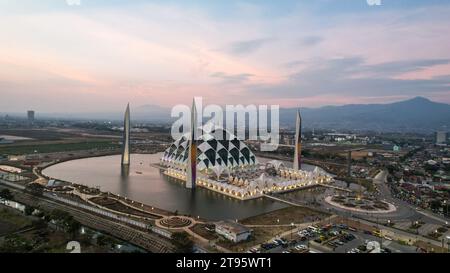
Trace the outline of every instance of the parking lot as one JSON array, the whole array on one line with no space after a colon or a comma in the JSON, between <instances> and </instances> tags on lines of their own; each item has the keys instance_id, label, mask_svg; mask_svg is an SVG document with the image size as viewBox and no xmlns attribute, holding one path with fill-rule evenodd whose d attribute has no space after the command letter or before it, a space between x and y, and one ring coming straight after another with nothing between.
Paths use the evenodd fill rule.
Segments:
<instances>
[{"instance_id":1,"label":"parking lot","mask_svg":"<svg viewBox=\"0 0 450 273\"><path fill-rule=\"evenodd\" d=\"M248 251L255 253L401 253L412 253L417 252L416 247L399 244L388 237L384 238L379 237L379 234L356 229L343 224L329 224L320 227L316 226L310 226L297 232L283 238L277 238L270 242L263 244L258 248L254 248Z\"/></svg>"}]
</instances>

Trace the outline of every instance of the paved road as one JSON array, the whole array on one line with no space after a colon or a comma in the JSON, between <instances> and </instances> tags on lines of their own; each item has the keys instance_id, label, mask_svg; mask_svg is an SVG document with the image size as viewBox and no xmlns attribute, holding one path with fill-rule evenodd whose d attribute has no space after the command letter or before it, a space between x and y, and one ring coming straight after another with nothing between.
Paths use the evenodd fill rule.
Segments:
<instances>
[{"instance_id":1,"label":"paved road","mask_svg":"<svg viewBox=\"0 0 450 273\"><path fill-rule=\"evenodd\" d=\"M379 192L379 198L396 206L397 210L393 212L387 213L373 214L361 212L350 211L338 208L331 205L324 201L324 196L320 196L318 199L322 205L322 207L331 212L342 216L349 217L356 216L359 218L364 218L371 221L376 222L378 221L383 222L390 220L394 222L399 221L408 221L412 222L417 221L422 221L433 224L443 224L447 221L445 219L430 212L423 211L419 211L413 206L402 200L397 199L393 197L387 183L387 178L388 172L384 170L378 173L372 181L377 185Z\"/></svg>"},{"instance_id":2,"label":"paved road","mask_svg":"<svg viewBox=\"0 0 450 273\"><path fill-rule=\"evenodd\" d=\"M398 199L392 196L390 189L387 184L387 178L388 172L384 170L379 173L374 179L374 183L378 186L380 193L381 198L396 205L398 210L394 217L400 220L405 220L405 218L411 221L415 221L422 220L425 222L435 224L445 224L448 220L431 212L423 210L417 210L414 206L410 204L405 201Z\"/></svg>"}]
</instances>

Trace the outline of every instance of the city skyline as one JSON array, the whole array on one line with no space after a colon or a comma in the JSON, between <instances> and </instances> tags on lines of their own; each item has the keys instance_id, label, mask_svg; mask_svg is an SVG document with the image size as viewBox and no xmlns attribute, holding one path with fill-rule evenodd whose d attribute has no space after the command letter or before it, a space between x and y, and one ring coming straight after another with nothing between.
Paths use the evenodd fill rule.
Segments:
<instances>
[{"instance_id":1,"label":"city skyline","mask_svg":"<svg viewBox=\"0 0 450 273\"><path fill-rule=\"evenodd\" d=\"M243 2L149 1L81 1L81 5L70 6L64 1L41 1L0 1L1 27L5 35L0 38L0 92L9 99L0 101L1 112L19 112L31 108L39 112L103 112L121 108L124 100L136 105L152 104L168 107L188 101L195 96L203 96L207 103L233 104L237 101L244 104L278 104L284 107L313 107L354 103L380 103L398 101L420 95L441 102L450 103L450 55L447 49L449 38L445 34L450 19L446 15L450 9L450 4L443 1L427 1L426 5L418 1L383 1L382 6L368 6L365 0L339 1L284 1L280 4L250 1Z\"/></svg>"}]
</instances>

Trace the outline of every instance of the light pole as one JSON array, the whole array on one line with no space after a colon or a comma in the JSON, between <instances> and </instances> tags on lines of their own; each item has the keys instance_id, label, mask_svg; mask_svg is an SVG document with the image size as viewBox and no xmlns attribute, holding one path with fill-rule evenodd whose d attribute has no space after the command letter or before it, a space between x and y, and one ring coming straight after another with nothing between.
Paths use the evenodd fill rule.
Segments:
<instances>
[{"instance_id":1,"label":"light pole","mask_svg":"<svg viewBox=\"0 0 450 273\"><path fill-rule=\"evenodd\" d=\"M450 253L450 235L448 235L446 236L447 242L447 252Z\"/></svg>"},{"instance_id":2,"label":"light pole","mask_svg":"<svg viewBox=\"0 0 450 273\"><path fill-rule=\"evenodd\" d=\"M448 213L448 208L446 202L447 204L447 200L444 200L443 203L445 207L445 217L447 217Z\"/></svg>"},{"instance_id":3,"label":"light pole","mask_svg":"<svg viewBox=\"0 0 450 273\"><path fill-rule=\"evenodd\" d=\"M272 235L273 233L273 237L275 237L275 235L276 227L278 226L274 226L273 231ZM277 221L276 219L277 225L278 225L280 221L278 218Z\"/></svg>"},{"instance_id":4,"label":"light pole","mask_svg":"<svg viewBox=\"0 0 450 273\"><path fill-rule=\"evenodd\" d=\"M293 239L294 228L295 224L293 223L291 223L291 227L292 227L290 235L292 236L290 236L291 238L291 242Z\"/></svg>"}]
</instances>

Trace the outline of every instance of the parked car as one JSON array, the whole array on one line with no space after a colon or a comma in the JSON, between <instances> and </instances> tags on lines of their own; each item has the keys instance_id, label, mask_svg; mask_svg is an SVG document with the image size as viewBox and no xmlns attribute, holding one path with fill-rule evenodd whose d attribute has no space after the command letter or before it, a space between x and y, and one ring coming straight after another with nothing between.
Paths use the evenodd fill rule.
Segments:
<instances>
[{"instance_id":1,"label":"parked car","mask_svg":"<svg viewBox=\"0 0 450 273\"><path fill-rule=\"evenodd\" d=\"M249 250L251 253L259 253L259 249L257 248L253 248Z\"/></svg>"},{"instance_id":2,"label":"parked car","mask_svg":"<svg viewBox=\"0 0 450 273\"><path fill-rule=\"evenodd\" d=\"M332 242L328 242L328 246L329 245L334 248L335 247L337 247L337 244L335 242L331 241Z\"/></svg>"},{"instance_id":3,"label":"parked car","mask_svg":"<svg viewBox=\"0 0 450 273\"><path fill-rule=\"evenodd\" d=\"M261 248L265 250L269 250L275 248L276 246L275 244L269 243L265 243L267 244L263 244L262 243Z\"/></svg>"},{"instance_id":4,"label":"parked car","mask_svg":"<svg viewBox=\"0 0 450 273\"><path fill-rule=\"evenodd\" d=\"M307 230L315 233L319 231L320 230L316 227L312 226L308 226L307 229Z\"/></svg>"},{"instance_id":5,"label":"parked car","mask_svg":"<svg viewBox=\"0 0 450 273\"><path fill-rule=\"evenodd\" d=\"M299 251L308 249L309 248L305 245L299 244L295 246L295 249Z\"/></svg>"},{"instance_id":6,"label":"parked car","mask_svg":"<svg viewBox=\"0 0 450 273\"><path fill-rule=\"evenodd\" d=\"M339 235L339 232L337 231L332 231L328 233L332 236L336 236Z\"/></svg>"}]
</instances>

